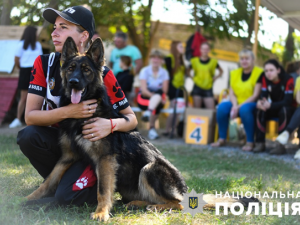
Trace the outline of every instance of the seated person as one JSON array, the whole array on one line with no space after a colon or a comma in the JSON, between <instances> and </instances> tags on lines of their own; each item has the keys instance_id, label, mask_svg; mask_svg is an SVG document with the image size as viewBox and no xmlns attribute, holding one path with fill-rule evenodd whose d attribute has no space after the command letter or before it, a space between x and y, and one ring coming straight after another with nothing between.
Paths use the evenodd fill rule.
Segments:
<instances>
[{"instance_id":1,"label":"seated person","mask_svg":"<svg viewBox=\"0 0 300 225\"><path fill-rule=\"evenodd\" d=\"M117 74L116 77L116 78L124 93L127 99L129 99L129 95L132 89L133 81L133 71L131 68L131 59L129 56L125 56L124 55L120 56L120 68L123 70Z\"/></svg>"},{"instance_id":2,"label":"seated person","mask_svg":"<svg viewBox=\"0 0 300 225\"><path fill-rule=\"evenodd\" d=\"M219 140L210 146L217 147L224 145L226 141L228 125L229 125L229 118L233 119L240 116L245 129L247 142L245 146L243 146L242 150L247 151L252 151L254 146L255 119L256 101L259 96L261 88L261 78L263 73L263 69L258 67L254 66L255 57L252 51L244 49L239 54L241 68L236 69L230 72L230 87L229 91L230 101L223 102L218 105L217 112L217 121L219 128Z\"/></svg>"},{"instance_id":3,"label":"seated person","mask_svg":"<svg viewBox=\"0 0 300 225\"><path fill-rule=\"evenodd\" d=\"M300 102L300 78L299 76L296 80L296 83L294 91L294 98L296 101L298 105L298 107L294 113L291 119L286 128L276 139L279 143L283 145L287 144L288 141L290 136L295 129L298 128L298 138L300 138L300 106L299 108ZM300 159L300 148L296 153L294 157L296 159Z\"/></svg>"},{"instance_id":4,"label":"seated person","mask_svg":"<svg viewBox=\"0 0 300 225\"><path fill-rule=\"evenodd\" d=\"M168 91L169 81L169 76L167 70L161 67L164 61L164 56L160 51L156 50L152 50L150 56L150 64L142 69L139 76L140 82L140 92L137 97L137 101L138 105L142 110L147 110L143 113L142 120L145 121L150 121L150 127L148 135L149 139L153 140L159 137L155 129L155 122L158 117L160 110L162 109L165 102L165 98Z\"/></svg>"},{"instance_id":5,"label":"seated person","mask_svg":"<svg viewBox=\"0 0 300 225\"><path fill-rule=\"evenodd\" d=\"M290 75L286 74L283 68L279 64L276 60L270 59L264 64L264 68L265 74L262 79L262 84L261 97L257 104L257 115L256 120L257 124L256 137L256 146L253 151L256 153L261 152L265 150L265 143L266 121L272 118L279 118L278 132L280 133L284 131L293 113L294 109L293 104L294 100L293 99L294 83L293 79ZM284 145L278 144L275 148L270 151L270 154L284 154L285 150Z\"/></svg>"}]
</instances>

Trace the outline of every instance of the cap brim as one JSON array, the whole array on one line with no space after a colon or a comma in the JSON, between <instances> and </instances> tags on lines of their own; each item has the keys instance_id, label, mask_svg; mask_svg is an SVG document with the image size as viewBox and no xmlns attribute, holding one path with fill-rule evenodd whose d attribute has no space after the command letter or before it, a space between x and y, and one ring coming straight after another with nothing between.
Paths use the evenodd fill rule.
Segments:
<instances>
[{"instance_id":1,"label":"cap brim","mask_svg":"<svg viewBox=\"0 0 300 225\"><path fill-rule=\"evenodd\" d=\"M46 8L43 12L42 14L43 18L49 22L49 23L54 24L56 20L57 17L59 16L68 21L74 24L79 25L76 21L66 14L57 10L56 10L52 8Z\"/></svg>"}]
</instances>

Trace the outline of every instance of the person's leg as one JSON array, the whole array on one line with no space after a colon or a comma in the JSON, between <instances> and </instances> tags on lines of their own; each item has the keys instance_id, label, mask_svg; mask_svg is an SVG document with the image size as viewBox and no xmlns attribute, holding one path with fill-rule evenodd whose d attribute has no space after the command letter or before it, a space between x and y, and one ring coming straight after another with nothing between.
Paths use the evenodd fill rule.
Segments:
<instances>
[{"instance_id":1,"label":"person's leg","mask_svg":"<svg viewBox=\"0 0 300 225\"><path fill-rule=\"evenodd\" d=\"M71 166L62 177L62 178L58 186L55 194L55 198L57 199L60 204L70 204L81 205L85 203L94 204L92 203L97 203L97 186L96 182L92 187L83 188L82 190L74 191L73 190L73 185L77 182L82 182L82 186L79 187L84 187L84 183L85 185L90 181L84 177L79 181L78 180L86 168L88 164L81 162L83 161L78 161Z\"/></svg>"},{"instance_id":2,"label":"person's leg","mask_svg":"<svg viewBox=\"0 0 300 225\"><path fill-rule=\"evenodd\" d=\"M42 177L45 178L50 174L57 162L61 156L61 152L59 144L59 133L57 128L50 127L32 126L28 126L20 131L19 132L17 138L17 143L23 153L30 161L33 166Z\"/></svg>"},{"instance_id":3,"label":"person's leg","mask_svg":"<svg viewBox=\"0 0 300 225\"><path fill-rule=\"evenodd\" d=\"M297 128L300 126L300 107L298 107L294 112L286 128L286 131L290 132L288 133L290 134ZM299 129L298 130L299 132Z\"/></svg>"},{"instance_id":4,"label":"person's leg","mask_svg":"<svg viewBox=\"0 0 300 225\"><path fill-rule=\"evenodd\" d=\"M150 125L150 129L155 128L155 122L158 118L159 115L154 114L156 115L152 114L151 114L149 123Z\"/></svg>"},{"instance_id":5,"label":"person's leg","mask_svg":"<svg viewBox=\"0 0 300 225\"><path fill-rule=\"evenodd\" d=\"M193 107L196 108L201 108L202 103L202 99L201 96L195 95L193 95Z\"/></svg>"},{"instance_id":6,"label":"person's leg","mask_svg":"<svg viewBox=\"0 0 300 225\"><path fill-rule=\"evenodd\" d=\"M266 112L265 112L261 110L257 110L256 115L256 143L263 143L264 145L265 141L266 125Z\"/></svg>"},{"instance_id":7,"label":"person's leg","mask_svg":"<svg viewBox=\"0 0 300 225\"><path fill-rule=\"evenodd\" d=\"M224 143L225 143L227 136L227 131L228 129L230 112L232 107L232 103L230 101L226 101L219 104L217 108L217 120L218 128L219 138L217 142L211 144L211 146L216 147L220 146Z\"/></svg>"},{"instance_id":8,"label":"person's leg","mask_svg":"<svg viewBox=\"0 0 300 225\"><path fill-rule=\"evenodd\" d=\"M289 123L291 119L293 112L293 108L291 107L283 107L279 110L278 115L279 120L278 129L278 133L282 133L285 129L286 130ZM296 124L292 126L292 128L294 127L296 128L300 122L295 120ZM292 133L294 130L291 131L291 132Z\"/></svg>"},{"instance_id":9,"label":"person's leg","mask_svg":"<svg viewBox=\"0 0 300 225\"><path fill-rule=\"evenodd\" d=\"M152 96L149 101L148 110L152 111L156 109L159 104L160 104L162 100L162 96L160 94L156 94Z\"/></svg>"},{"instance_id":10,"label":"person's leg","mask_svg":"<svg viewBox=\"0 0 300 225\"><path fill-rule=\"evenodd\" d=\"M204 98L203 98L205 106L207 109L213 109L211 110L215 109L215 102L213 97L206 97Z\"/></svg>"},{"instance_id":11,"label":"person's leg","mask_svg":"<svg viewBox=\"0 0 300 225\"><path fill-rule=\"evenodd\" d=\"M20 99L18 105L17 113L17 117L19 120L20 121L21 121L22 115L23 115L26 103L27 96L28 92L27 90L21 90L20 93Z\"/></svg>"},{"instance_id":12,"label":"person's leg","mask_svg":"<svg viewBox=\"0 0 300 225\"><path fill-rule=\"evenodd\" d=\"M171 131L173 119L173 113L169 113L169 115L166 122L166 126L164 134L165 136L169 135L169 134ZM170 108L174 108L175 103L175 99L172 99L170 104ZM178 113L176 116L177 117ZM177 122L177 118L176 119Z\"/></svg>"},{"instance_id":13,"label":"person's leg","mask_svg":"<svg viewBox=\"0 0 300 225\"><path fill-rule=\"evenodd\" d=\"M244 126L246 135L247 143L254 143L254 139L255 123L255 117L256 103L254 102L250 102L252 103L246 103L241 106L239 110L239 115L241 118L242 122Z\"/></svg>"},{"instance_id":14,"label":"person's leg","mask_svg":"<svg viewBox=\"0 0 300 225\"><path fill-rule=\"evenodd\" d=\"M292 107L283 107L278 110L272 110L273 113L273 117L277 117L279 119L278 124L278 133L284 134L286 132L284 132L289 122L291 117L292 117L293 109ZM284 146L285 143L280 143L282 142L278 141L277 140L275 148L271 149L269 153L272 154L276 154L278 155L286 153L286 150ZM288 137L286 141L287 143L288 139ZM274 112L275 113L277 114L274 115Z\"/></svg>"}]
</instances>

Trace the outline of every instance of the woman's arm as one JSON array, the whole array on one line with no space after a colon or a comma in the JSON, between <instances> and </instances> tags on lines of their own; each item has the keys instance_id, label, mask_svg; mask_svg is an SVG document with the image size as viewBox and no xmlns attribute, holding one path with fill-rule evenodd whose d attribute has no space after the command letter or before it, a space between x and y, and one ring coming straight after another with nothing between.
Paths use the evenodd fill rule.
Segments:
<instances>
[{"instance_id":1,"label":"woman's arm","mask_svg":"<svg viewBox=\"0 0 300 225\"><path fill-rule=\"evenodd\" d=\"M300 91L297 91L296 96L296 100L297 104L300 104Z\"/></svg>"},{"instance_id":2,"label":"woman's arm","mask_svg":"<svg viewBox=\"0 0 300 225\"><path fill-rule=\"evenodd\" d=\"M219 78L222 77L223 73L223 71L222 67L218 66L220 67L217 68L219 72L219 74L213 78L213 82L214 81Z\"/></svg>"},{"instance_id":3,"label":"woman's arm","mask_svg":"<svg viewBox=\"0 0 300 225\"><path fill-rule=\"evenodd\" d=\"M229 92L229 96L230 100L234 107L237 106L238 106L237 99L232 88L230 86Z\"/></svg>"},{"instance_id":4,"label":"woman's arm","mask_svg":"<svg viewBox=\"0 0 300 225\"><path fill-rule=\"evenodd\" d=\"M96 117L98 118L93 118L89 119L83 127L83 131L81 132L85 135L83 137L90 140L91 141L96 141L105 137L109 135L112 131L115 132L115 131L126 132L132 130L136 127L138 123L135 115L130 106L127 107L119 112L129 119L127 122L126 120L122 118L112 119L107 119Z\"/></svg>"},{"instance_id":5,"label":"woman's arm","mask_svg":"<svg viewBox=\"0 0 300 225\"><path fill-rule=\"evenodd\" d=\"M91 117L95 110L97 106L97 100L90 100L82 102L78 104L71 104L67 106L51 110L45 111L41 110L43 104L44 98L41 96L29 93L27 97L26 107L25 114L25 120L27 125L49 126L57 123L67 118L87 118Z\"/></svg>"},{"instance_id":6,"label":"woman's arm","mask_svg":"<svg viewBox=\"0 0 300 225\"><path fill-rule=\"evenodd\" d=\"M16 67L20 69L20 57L15 56L14 60L15 64L15 66L18 66Z\"/></svg>"},{"instance_id":7,"label":"woman's arm","mask_svg":"<svg viewBox=\"0 0 300 225\"><path fill-rule=\"evenodd\" d=\"M163 93L167 95L169 86L169 80L164 80L163 82L162 89Z\"/></svg>"},{"instance_id":8,"label":"woman's arm","mask_svg":"<svg viewBox=\"0 0 300 225\"><path fill-rule=\"evenodd\" d=\"M154 94L148 90L147 85L147 81L145 79L141 79L140 82L140 86L141 92L144 97L149 97L149 98Z\"/></svg>"}]
</instances>

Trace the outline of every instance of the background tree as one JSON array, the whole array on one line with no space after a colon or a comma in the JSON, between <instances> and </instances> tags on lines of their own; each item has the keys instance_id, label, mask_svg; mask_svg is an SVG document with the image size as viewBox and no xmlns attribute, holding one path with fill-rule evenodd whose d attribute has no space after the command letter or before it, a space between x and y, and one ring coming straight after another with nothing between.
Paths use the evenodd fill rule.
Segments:
<instances>
[{"instance_id":1,"label":"background tree","mask_svg":"<svg viewBox=\"0 0 300 225\"><path fill-rule=\"evenodd\" d=\"M204 33L209 35L213 37L224 38L230 39L232 35L245 39L244 44L246 46L252 45L250 40L253 33L254 27L255 4L255 0L216 0L212 1L204 0L177 0L184 3L193 5L192 13L194 18L193 17L193 21L202 26Z\"/></svg>"}]
</instances>

